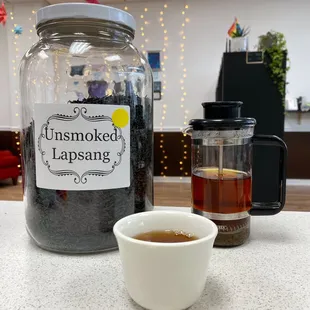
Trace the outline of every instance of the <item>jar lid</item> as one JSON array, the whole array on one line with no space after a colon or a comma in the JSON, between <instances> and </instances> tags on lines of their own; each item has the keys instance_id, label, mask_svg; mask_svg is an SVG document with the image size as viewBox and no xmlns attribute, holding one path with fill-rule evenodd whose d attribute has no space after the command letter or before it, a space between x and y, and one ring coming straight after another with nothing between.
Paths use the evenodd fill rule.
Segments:
<instances>
[{"instance_id":1,"label":"jar lid","mask_svg":"<svg viewBox=\"0 0 310 310\"><path fill-rule=\"evenodd\" d=\"M119 9L103 5L98 4L80 3L64 3L44 7L38 10L36 15L37 25L38 25L47 21L55 19L74 18L97 19L109 21L128 26L130 28L135 31L136 29L136 23L134 17L130 14L126 12Z\"/></svg>"}]
</instances>

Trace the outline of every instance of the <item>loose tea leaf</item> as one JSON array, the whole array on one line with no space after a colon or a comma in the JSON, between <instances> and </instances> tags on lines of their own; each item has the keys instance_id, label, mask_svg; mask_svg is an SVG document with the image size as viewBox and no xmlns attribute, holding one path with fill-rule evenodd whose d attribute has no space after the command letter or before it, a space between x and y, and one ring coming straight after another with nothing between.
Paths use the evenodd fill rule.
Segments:
<instances>
[{"instance_id":1,"label":"loose tea leaf","mask_svg":"<svg viewBox=\"0 0 310 310\"><path fill-rule=\"evenodd\" d=\"M70 104L95 104L126 105L130 106L131 115L130 150L131 174L129 187L109 190L79 191L70 191L39 188L36 185L36 174L35 153L36 141L34 141L34 120L23 132L22 144L23 154L24 195L25 197L27 230L39 246L52 251L78 253L96 252L114 248L117 246L112 230L113 226L117 220L132 213L144 211L153 204L152 167L152 120L151 99L138 97L134 95L128 96L117 95L100 98L90 98L79 101L71 101Z\"/></svg>"}]
</instances>

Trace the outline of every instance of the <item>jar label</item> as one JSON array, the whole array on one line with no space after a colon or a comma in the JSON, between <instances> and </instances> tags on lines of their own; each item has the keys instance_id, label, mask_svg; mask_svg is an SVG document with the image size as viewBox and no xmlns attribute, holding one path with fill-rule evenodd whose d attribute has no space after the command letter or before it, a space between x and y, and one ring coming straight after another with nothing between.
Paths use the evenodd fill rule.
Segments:
<instances>
[{"instance_id":1,"label":"jar label","mask_svg":"<svg viewBox=\"0 0 310 310\"><path fill-rule=\"evenodd\" d=\"M40 188L67 190L97 190L129 187L130 183L130 110L129 106L115 105L75 104L36 104L34 109L36 170L36 185Z\"/></svg>"}]
</instances>

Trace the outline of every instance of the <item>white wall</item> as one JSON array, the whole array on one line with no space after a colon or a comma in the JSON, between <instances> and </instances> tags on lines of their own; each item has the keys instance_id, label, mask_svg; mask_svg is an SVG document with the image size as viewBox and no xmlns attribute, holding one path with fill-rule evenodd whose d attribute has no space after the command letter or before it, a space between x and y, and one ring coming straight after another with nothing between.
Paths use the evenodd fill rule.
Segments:
<instances>
[{"instance_id":1,"label":"white wall","mask_svg":"<svg viewBox=\"0 0 310 310\"><path fill-rule=\"evenodd\" d=\"M308 57L310 46L310 21L309 17L310 9L310 0L246 0L192 0L186 2L190 6L185 15L191 20L186 26L185 55L184 63L187 70L187 77L184 83L187 95L184 104L189 113L188 119L193 118L200 118L202 114L201 102L215 99L215 91L222 54L225 48L225 42L227 35L227 31L233 21L234 17L237 16L241 25L247 25L251 27L250 44L251 49L256 45L258 36L265 33L271 29L285 34L291 63L291 69L288 75L288 90L291 97L305 96L306 100L310 101L310 91L309 82L310 64ZM155 127L160 127L162 112L162 104L168 104L167 113L163 125L164 129L176 129L184 126L184 114L180 107L181 94L179 81L182 73L180 65L180 46L182 39L180 34L185 1L173 0L167 2L168 8L164 10L165 27L168 31L168 42L166 67L167 77L167 89L163 101L155 101ZM139 48L145 37L150 40L146 45L146 50L157 50L163 48L164 39L163 28L159 25L160 11L164 9L164 2L148 3L126 4L130 13L134 15L138 23L135 43ZM140 27L145 19L150 22L145 28L145 36L141 37ZM293 120L289 126L289 130L299 130L299 125ZM143 21L140 17L142 13L145 17ZM310 120L307 125L310 132ZM120 9L125 7L121 4ZM148 11L144 12L146 6Z\"/></svg>"},{"instance_id":2,"label":"white wall","mask_svg":"<svg viewBox=\"0 0 310 310\"><path fill-rule=\"evenodd\" d=\"M308 84L308 76L310 69L310 63L308 59L308 52L310 48L310 21L309 17L310 7L310 0L219 0L193 0L187 1L189 8L185 10L186 1L176 0L168 0L168 8L164 9L165 2L126 3L129 12L135 16L138 25L136 35L135 44L139 49L143 42L146 50L162 50L164 46L164 29L168 31L168 43L165 62L166 88L163 100L154 102L155 106L155 129L175 130L185 126L184 121L202 116L201 102L215 99L215 91L222 54L225 48L225 42L228 29L236 15L242 25L249 25L252 29L250 37L250 43L251 47L257 44L257 37L271 29L285 33L291 64L291 69L288 75L289 86L288 90L291 97L304 96L310 102L310 88ZM29 3L12 6L7 5L9 17L5 28L0 25L0 89L2 96L1 100L0 127L19 127L20 122L19 113L19 105L14 104L19 101L15 93L18 88L18 76L13 76L15 64L11 61L16 59L18 63L26 50L37 40L33 26L35 17L32 11L36 11L44 3ZM185 45L184 61L187 77L184 81L185 90L181 92L180 83L183 72L180 63L181 50L180 45L182 41ZM20 24L24 29L23 34L16 39L12 31L14 24ZM291 131L298 131L301 127L293 117L287 127ZM184 42L180 34L184 17L189 18L190 22L184 27L186 38ZM165 11L163 16L165 26L161 27L159 20L161 11ZM303 119L303 130L310 129L310 124ZM163 105L167 105L165 119L163 120ZM187 93L184 103L180 101L184 91ZM144 27L145 37L141 36L140 26ZM6 42L4 29L7 35L7 54L5 48ZM115 5L123 9L125 4ZM8 80L5 71L9 73L10 79ZM10 18L12 11L14 20ZM148 21L148 25L144 25L144 21ZM185 104L182 110L180 104ZM184 9L185 15L180 14ZM145 6L149 11L144 11ZM144 42L147 37L148 42ZM183 113L188 110L188 114ZM18 49L16 53L16 44Z\"/></svg>"},{"instance_id":3,"label":"white wall","mask_svg":"<svg viewBox=\"0 0 310 310\"><path fill-rule=\"evenodd\" d=\"M0 92L1 96L0 101L0 130L6 130L10 129L11 123L10 98L10 92L8 91L9 87L8 72L8 51L7 36L6 29L0 24Z\"/></svg>"},{"instance_id":4,"label":"white wall","mask_svg":"<svg viewBox=\"0 0 310 310\"><path fill-rule=\"evenodd\" d=\"M35 11L37 10L45 4L44 2L33 3L10 5L6 5L8 16L7 22L5 26L0 25L0 90L1 97L0 102L0 130L12 130L20 128L20 111L19 84L19 64L21 59L25 53L37 40L36 32L34 27L35 21ZM23 32L21 36L16 36L13 31L16 24L23 27Z\"/></svg>"}]
</instances>

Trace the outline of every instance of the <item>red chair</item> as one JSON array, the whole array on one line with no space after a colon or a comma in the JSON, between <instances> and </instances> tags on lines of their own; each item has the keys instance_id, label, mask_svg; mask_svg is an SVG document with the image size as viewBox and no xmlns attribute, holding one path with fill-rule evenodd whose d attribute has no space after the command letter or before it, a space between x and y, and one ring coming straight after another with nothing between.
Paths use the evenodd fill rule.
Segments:
<instances>
[{"instance_id":1,"label":"red chair","mask_svg":"<svg viewBox=\"0 0 310 310\"><path fill-rule=\"evenodd\" d=\"M18 167L19 163L19 159L18 157L13 155L10 151L6 150L4 151L0 151L0 179L5 179L12 178L14 186L15 185L17 185L18 177L20 175L20 171Z\"/></svg>"}]
</instances>

